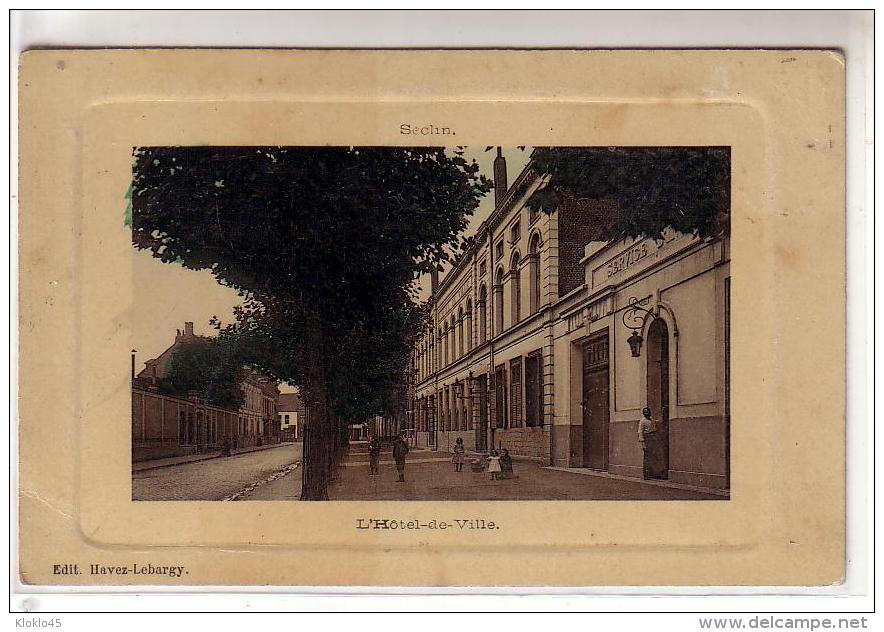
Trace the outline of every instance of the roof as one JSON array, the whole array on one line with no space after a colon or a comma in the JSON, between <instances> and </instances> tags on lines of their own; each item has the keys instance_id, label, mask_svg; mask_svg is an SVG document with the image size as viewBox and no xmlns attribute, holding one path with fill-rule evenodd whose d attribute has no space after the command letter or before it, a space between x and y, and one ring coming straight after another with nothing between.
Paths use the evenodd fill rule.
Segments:
<instances>
[{"instance_id":1,"label":"roof","mask_svg":"<svg viewBox=\"0 0 884 632\"><path fill-rule=\"evenodd\" d=\"M206 340L206 337L192 334L184 334L180 331L178 331L174 342L158 356L145 362L145 366L141 369L137 375L138 378L150 379L153 375L151 369L151 365L156 365L156 378L164 378L168 373L174 353L182 343L191 342L198 340Z\"/></svg>"}]
</instances>

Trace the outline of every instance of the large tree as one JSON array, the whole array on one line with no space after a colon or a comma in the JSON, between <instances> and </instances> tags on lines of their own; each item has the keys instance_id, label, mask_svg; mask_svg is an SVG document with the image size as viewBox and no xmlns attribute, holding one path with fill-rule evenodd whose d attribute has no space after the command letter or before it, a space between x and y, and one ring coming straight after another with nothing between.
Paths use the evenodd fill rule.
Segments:
<instances>
[{"instance_id":1,"label":"large tree","mask_svg":"<svg viewBox=\"0 0 884 632\"><path fill-rule=\"evenodd\" d=\"M475 207L491 185L460 153L437 148L343 147L147 147L135 149L132 196L133 243L163 261L211 271L219 282L238 289L245 300L235 323L222 329L222 337L235 341L242 360L303 388L310 410L305 446L302 500L327 499L327 484L339 452L341 430L346 424L392 409L397 388L406 377L407 360L423 315L415 301L414 279L449 256Z\"/></svg>"},{"instance_id":2,"label":"large tree","mask_svg":"<svg viewBox=\"0 0 884 632\"><path fill-rule=\"evenodd\" d=\"M612 240L628 237L662 237L664 231L671 228L680 232L705 237L719 236L729 232L730 187L730 147L538 147L533 151L531 162L535 172L547 175L547 184L532 196L529 205L551 212L561 204L566 196L608 200L617 211L617 216L604 226L602 238Z\"/></svg>"}]
</instances>

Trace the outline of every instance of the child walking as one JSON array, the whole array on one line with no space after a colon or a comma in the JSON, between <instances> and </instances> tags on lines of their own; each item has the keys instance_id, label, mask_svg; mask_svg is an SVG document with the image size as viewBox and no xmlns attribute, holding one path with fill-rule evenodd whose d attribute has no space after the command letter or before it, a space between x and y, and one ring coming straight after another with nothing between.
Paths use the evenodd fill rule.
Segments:
<instances>
[{"instance_id":1,"label":"child walking","mask_svg":"<svg viewBox=\"0 0 884 632\"><path fill-rule=\"evenodd\" d=\"M500 456L496 450L492 450L488 458L488 471L491 475L491 480L499 480L500 476L501 469L500 462Z\"/></svg>"}]
</instances>

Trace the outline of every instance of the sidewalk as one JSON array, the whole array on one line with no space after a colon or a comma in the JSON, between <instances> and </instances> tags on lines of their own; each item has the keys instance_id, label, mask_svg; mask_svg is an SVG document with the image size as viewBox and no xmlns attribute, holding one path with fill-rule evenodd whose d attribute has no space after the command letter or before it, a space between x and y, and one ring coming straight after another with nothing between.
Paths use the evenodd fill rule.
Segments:
<instances>
[{"instance_id":1,"label":"sidewalk","mask_svg":"<svg viewBox=\"0 0 884 632\"><path fill-rule=\"evenodd\" d=\"M674 482L663 479L639 479L586 468L570 467L545 466L543 469L555 471L567 472L584 476L591 476L616 480L637 482L646 485L699 492L706 494L710 494L719 496L723 498L729 498L731 494L729 490L697 486Z\"/></svg>"},{"instance_id":2,"label":"sidewalk","mask_svg":"<svg viewBox=\"0 0 884 632\"><path fill-rule=\"evenodd\" d=\"M143 461L132 464L132 472L139 472L172 466L218 458L222 456L221 450L211 452ZM260 446L252 446L240 448L232 452L232 457L242 454L293 445L293 442L283 442Z\"/></svg>"},{"instance_id":3,"label":"sidewalk","mask_svg":"<svg viewBox=\"0 0 884 632\"><path fill-rule=\"evenodd\" d=\"M519 460L514 463L515 479L491 480L488 472L472 472L468 462L461 472L456 472L448 453L412 450L407 457L404 483L398 482L395 468L388 451L383 452L378 475L370 476L367 458L363 460L361 455L352 455L340 470L337 478L329 487L330 500L719 500L727 499L720 495L704 491L649 484L643 481L591 476L572 471L553 470L535 462Z\"/></svg>"}]
</instances>

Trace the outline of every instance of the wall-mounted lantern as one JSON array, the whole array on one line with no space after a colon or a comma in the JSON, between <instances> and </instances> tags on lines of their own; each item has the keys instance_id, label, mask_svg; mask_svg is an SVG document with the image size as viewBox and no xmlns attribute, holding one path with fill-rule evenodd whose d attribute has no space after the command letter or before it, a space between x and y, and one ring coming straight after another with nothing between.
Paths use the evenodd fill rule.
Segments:
<instances>
[{"instance_id":1,"label":"wall-mounted lantern","mask_svg":"<svg viewBox=\"0 0 884 632\"><path fill-rule=\"evenodd\" d=\"M632 330L632 334L627 340L630 347L632 357L640 357L643 338L639 332L644 324L645 315L650 316L652 319L656 317L652 311L641 306L637 298L631 297L628 301L628 306L623 310L622 318L624 326Z\"/></svg>"},{"instance_id":2,"label":"wall-mounted lantern","mask_svg":"<svg viewBox=\"0 0 884 632\"><path fill-rule=\"evenodd\" d=\"M632 357L640 357L641 348L643 341L643 337L636 331L638 330L633 330L632 334L627 340L631 350Z\"/></svg>"}]
</instances>

